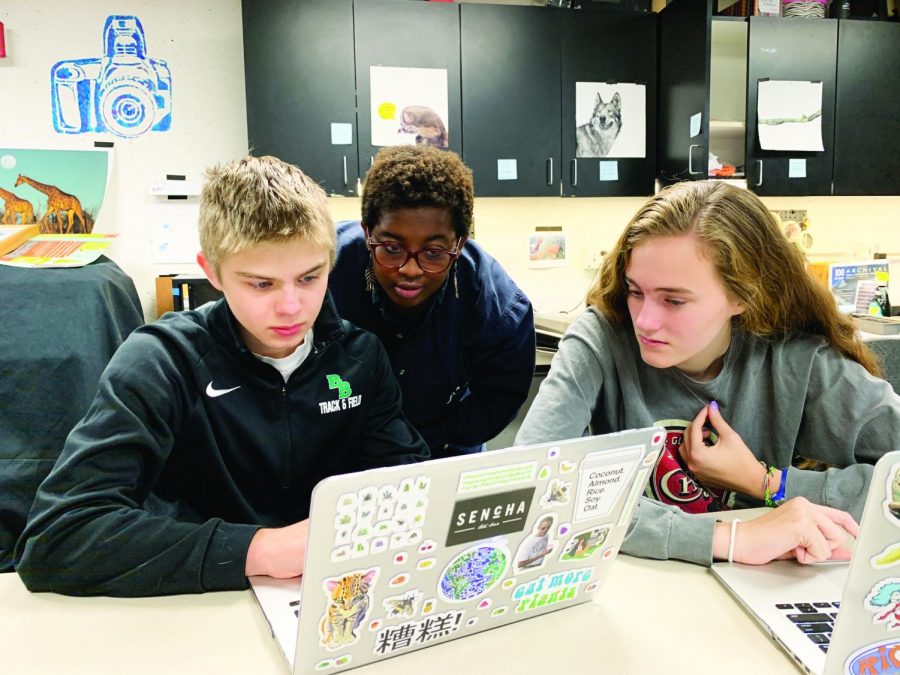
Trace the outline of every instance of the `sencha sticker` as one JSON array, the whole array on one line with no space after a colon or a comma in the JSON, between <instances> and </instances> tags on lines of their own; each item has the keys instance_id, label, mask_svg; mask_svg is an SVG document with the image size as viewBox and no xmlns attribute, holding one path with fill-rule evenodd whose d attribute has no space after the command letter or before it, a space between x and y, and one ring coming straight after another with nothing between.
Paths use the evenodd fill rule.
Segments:
<instances>
[{"instance_id":1,"label":"sencha sticker","mask_svg":"<svg viewBox=\"0 0 900 675\"><path fill-rule=\"evenodd\" d=\"M525 527L527 515L533 499L535 487L485 495L456 502L452 512L450 525L445 545L449 546L481 540L498 535L522 531Z\"/></svg>"}]
</instances>

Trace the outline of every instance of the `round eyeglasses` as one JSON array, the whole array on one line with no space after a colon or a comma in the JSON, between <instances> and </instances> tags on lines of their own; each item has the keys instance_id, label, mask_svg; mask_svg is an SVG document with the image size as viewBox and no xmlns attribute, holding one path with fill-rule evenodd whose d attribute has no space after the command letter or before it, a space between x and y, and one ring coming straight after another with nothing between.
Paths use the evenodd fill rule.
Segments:
<instances>
[{"instance_id":1,"label":"round eyeglasses","mask_svg":"<svg viewBox=\"0 0 900 675\"><path fill-rule=\"evenodd\" d=\"M376 263L390 269L398 269L404 266L410 258L414 259L423 272L433 274L438 274L447 270L455 259L459 256L459 248L449 251L436 247L428 247L415 251L411 251L395 242L377 242L370 239L366 241Z\"/></svg>"}]
</instances>

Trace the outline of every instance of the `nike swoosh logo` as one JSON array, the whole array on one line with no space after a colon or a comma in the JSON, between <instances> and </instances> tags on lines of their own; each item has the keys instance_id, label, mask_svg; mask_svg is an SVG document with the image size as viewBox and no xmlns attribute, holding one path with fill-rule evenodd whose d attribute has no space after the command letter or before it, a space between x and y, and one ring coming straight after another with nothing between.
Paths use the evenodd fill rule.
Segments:
<instances>
[{"instance_id":1,"label":"nike swoosh logo","mask_svg":"<svg viewBox=\"0 0 900 675\"><path fill-rule=\"evenodd\" d=\"M214 389L212 381L207 385L206 394L211 398L218 397L236 390L240 388L240 385L229 389Z\"/></svg>"}]
</instances>

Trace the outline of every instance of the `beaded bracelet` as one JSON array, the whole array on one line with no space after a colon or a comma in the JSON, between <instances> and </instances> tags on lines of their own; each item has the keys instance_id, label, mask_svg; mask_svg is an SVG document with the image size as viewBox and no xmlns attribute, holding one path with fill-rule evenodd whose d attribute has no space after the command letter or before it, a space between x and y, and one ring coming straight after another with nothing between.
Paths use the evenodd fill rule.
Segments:
<instances>
[{"instance_id":1,"label":"beaded bracelet","mask_svg":"<svg viewBox=\"0 0 900 675\"><path fill-rule=\"evenodd\" d=\"M764 501L766 505L771 507L775 506L774 499L769 489L769 484L770 478L778 472L777 468L769 464L768 468L764 462L760 461L761 465L767 469L764 479L763 491L764 493ZM783 497L783 490L782 492L782 499Z\"/></svg>"}]
</instances>

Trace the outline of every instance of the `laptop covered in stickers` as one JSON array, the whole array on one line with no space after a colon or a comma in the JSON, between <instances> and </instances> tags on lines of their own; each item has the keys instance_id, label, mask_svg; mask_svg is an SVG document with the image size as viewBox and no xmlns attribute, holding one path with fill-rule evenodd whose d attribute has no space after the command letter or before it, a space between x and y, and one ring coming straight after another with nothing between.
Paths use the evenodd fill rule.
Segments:
<instances>
[{"instance_id":1,"label":"laptop covered in stickers","mask_svg":"<svg viewBox=\"0 0 900 675\"><path fill-rule=\"evenodd\" d=\"M665 440L665 429L657 427L454 457L330 477L317 484L311 499L309 542L303 577L285 580L251 576L251 588L293 673L345 670L588 601L594 597L615 558L631 520L631 516Z\"/></svg>"},{"instance_id":2,"label":"laptop covered in stickers","mask_svg":"<svg viewBox=\"0 0 900 675\"><path fill-rule=\"evenodd\" d=\"M878 675L900 672L900 451L884 454L876 464L850 562L803 565L789 561L777 561L761 566L721 563L712 565L712 572L765 630L804 670L815 675Z\"/></svg>"}]
</instances>

